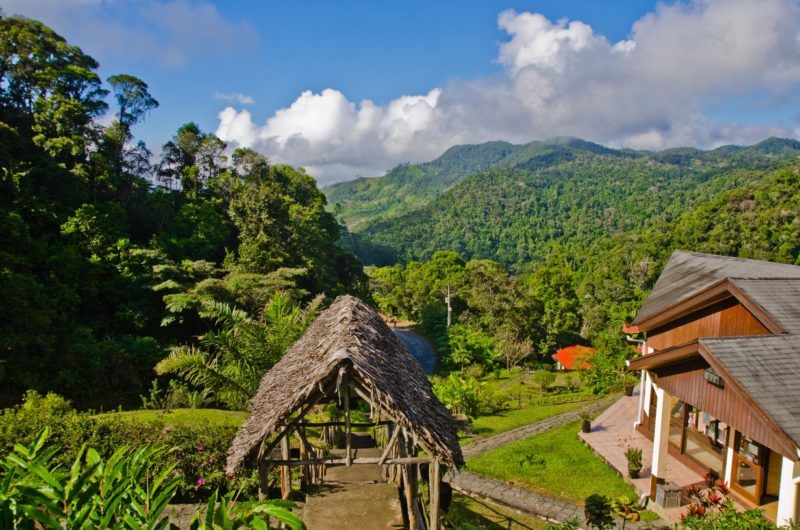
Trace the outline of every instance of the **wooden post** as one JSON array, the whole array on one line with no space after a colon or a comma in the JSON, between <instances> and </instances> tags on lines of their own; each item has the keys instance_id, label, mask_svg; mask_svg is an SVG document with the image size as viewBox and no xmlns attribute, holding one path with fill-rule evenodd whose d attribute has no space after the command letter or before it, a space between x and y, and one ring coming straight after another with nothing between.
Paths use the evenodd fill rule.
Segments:
<instances>
[{"instance_id":1,"label":"wooden post","mask_svg":"<svg viewBox=\"0 0 800 530\"><path fill-rule=\"evenodd\" d=\"M351 438L351 428L350 405L350 400L349 402L350 394L349 390L350 388L350 382L349 377L345 377L343 384L343 396L345 420L346 438L346 453L347 466L352 466Z\"/></svg>"},{"instance_id":2,"label":"wooden post","mask_svg":"<svg viewBox=\"0 0 800 530\"><path fill-rule=\"evenodd\" d=\"M280 466L281 490L281 498L284 500L288 500L291 495L291 467L284 465ZM283 460L289 460L289 435L288 431L281 441L281 456Z\"/></svg>"},{"instance_id":3,"label":"wooden post","mask_svg":"<svg viewBox=\"0 0 800 530\"><path fill-rule=\"evenodd\" d=\"M261 460L258 464L259 482L259 486L258 495L259 501L265 501L268 497L268 474L269 468L265 461Z\"/></svg>"},{"instance_id":4,"label":"wooden post","mask_svg":"<svg viewBox=\"0 0 800 530\"><path fill-rule=\"evenodd\" d=\"M414 530L417 528L416 514L414 509L417 485L416 482L416 465L410 464L403 465L403 472L404 492L409 522L409 529Z\"/></svg>"},{"instance_id":5,"label":"wooden post","mask_svg":"<svg viewBox=\"0 0 800 530\"><path fill-rule=\"evenodd\" d=\"M300 434L302 427L298 427L297 432L299 444L299 460L310 460L314 455L310 455L306 446L303 442L303 440ZM305 491L310 483L310 466L313 464L307 464L302 467L300 478L300 484L301 490Z\"/></svg>"},{"instance_id":6,"label":"wooden post","mask_svg":"<svg viewBox=\"0 0 800 530\"><path fill-rule=\"evenodd\" d=\"M439 530L439 511L440 495L439 491L440 487L440 467L438 459L434 458L431 462L429 468L429 483L430 505L430 520L428 530Z\"/></svg>"}]
</instances>

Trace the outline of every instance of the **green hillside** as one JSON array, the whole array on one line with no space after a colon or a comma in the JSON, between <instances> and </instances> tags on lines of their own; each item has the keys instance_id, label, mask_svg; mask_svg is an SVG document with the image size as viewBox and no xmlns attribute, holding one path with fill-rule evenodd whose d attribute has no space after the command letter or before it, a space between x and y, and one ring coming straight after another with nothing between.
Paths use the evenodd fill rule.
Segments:
<instances>
[{"instance_id":1,"label":"green hillside","mask_svg":"<svg viewBox=\"0 0 800 530\"><path fill-rule=\"evenodd\" d=\"M496 141L475 145L461 145L452 147L434 161L420 164L403 164L391 170L383 177L363 178L336 184L322 190L326 195L329 206L351 231L358 231L371 221L396 217L425 204L470 175L489 168L500 167L511 167L523 164L534 166L547 166L564 157L570 157L579 152L589 152L601 154L624 154L593 143L571 138L556 138L548 140L519 145Z\"/></svg>"},{"instance_id":2,"label":"green hillside","mask_svg":"<svg viewBox=\"0 0 800 530\"><path fill-rule=\"evenodd\" d=\"M671 221L690 209L713 199L731 188L752 186L760 182L766 170L800 155L800 141L771 139L750 147L730 146L709 151L685 148L653 152L608 149L598 145L571 139L510 147L505 157L492 159L492 166L464 177L461 181L425 200L423 190L437 188L432 171L426 173L425 185L415 184L413 193L404 193L396 170L385 177L371 180L373 199L365 202L355 193L339 210L345 218L355 212L362 216L355 225L350 221L360 246L354 249L365 263L376 262L375 256L365 250L370 245L381 248L386 256L388 248L400 259L427 259L437 250L454 250L469 258L490 258L519 269L530 263L542 262L555 244L580 256L606 238L619 234L638 232L658 223ZM454 172L443 170L443 157L427 165L403 167L407 175L434 166L452 182ZM384 215L376 213L369 220L366 213L384 203ZM461 170L466 171L467 163L469 156L458 157Z\"/></svg>"}]
</instances>

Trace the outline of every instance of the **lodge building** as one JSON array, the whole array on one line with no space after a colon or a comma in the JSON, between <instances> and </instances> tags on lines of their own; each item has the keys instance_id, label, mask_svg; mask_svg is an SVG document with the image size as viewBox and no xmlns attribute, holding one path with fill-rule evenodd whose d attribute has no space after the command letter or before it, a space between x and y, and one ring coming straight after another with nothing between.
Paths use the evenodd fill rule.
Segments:
<instances>
[{"instance_id":1,"label":"lodge building","mask_svg":"<svg viewBox=\"0 0 800 530\"><path fill-rule=\"evenodd\" d=\"M654 499L657 485L664 482L667 459L675 458L702 475L711 474L726 482L735 498L743 505L762 509L768 517L779 524L798 520L798 484L800 480L800 295L800 266L688 252L678 251L673 254L629 330L647 338L642 346L643 354L629 363L631 370L641 370L641 384L635 428L653 441L650 494Z\"/></svg>"}]
</instances>

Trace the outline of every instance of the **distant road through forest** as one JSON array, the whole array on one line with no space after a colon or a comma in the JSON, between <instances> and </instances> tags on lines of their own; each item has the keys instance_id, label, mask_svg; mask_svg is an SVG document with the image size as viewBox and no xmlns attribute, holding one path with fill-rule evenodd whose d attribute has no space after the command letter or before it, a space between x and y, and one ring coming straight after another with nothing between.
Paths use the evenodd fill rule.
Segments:
<instances>
[{"instance_id":1,"label":"distant road through forest","mask_svg":"<svg viewBox=\"0 0 800 530\"><path fill-rule=\"evenodd\" d=\"M404 345L420 364L426 374L433 374L436 363L436 350L430 340L411 329L407 328L398 328L394 330L398 337Z\"/></svg>"}]
</instances>

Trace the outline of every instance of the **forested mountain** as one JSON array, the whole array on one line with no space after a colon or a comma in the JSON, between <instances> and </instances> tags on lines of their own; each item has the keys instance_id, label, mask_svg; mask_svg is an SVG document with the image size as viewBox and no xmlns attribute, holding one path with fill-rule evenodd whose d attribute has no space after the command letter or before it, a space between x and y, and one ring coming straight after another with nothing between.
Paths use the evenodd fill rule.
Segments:
<instances>
[{"instance_id":1,"label":"forested mountain","mask_svg":"<svg viewBox=\"0 0 800 530\"><path fill-rule=\"evenodd\" d=\"M330 206L351 231L359 231L365 223L378 219L387 219L401 215L428 202L438 196L441 192L458 183L471 174L493 167L511 167L527 162L534 164L544 164L567 153L582 151L605 153L614 151L596 144L571 138L554 138L549 140L520 145L497 141L474 145L459 145L451 148L438 158L428 163L401 165L391 170L383 177L365 178L339 183L323 189Z\"/></svg>"},{"instance_id":2,"label":"forested mountain","mask_svg":"<svg viewBox=\"0 0 800 530\"><path fill-rule=\"evenodd\" d=\"M247 148L228 152L223 141L190 123L180 127L157 161L133 133L137 124L158 107L145 82L130 75L114 75L104 83L97 74L98 62L39 22L19 17L0 17L0 390L0 402L16 402L25 390L56 391L86 406L130 404L155 376L153 368L171 345L194 341L212 326L198 312L210 304L229 304L261 320L264 307L278 289L299 302L317 293L359 292L366 280L356 258L335 244L341 232L313 178L291 167L270 165L265 157ZM112 102L115 119L106 127L98 121Z\"/></svg>"},{"instance_id":3,"label":"forested mountain","mask_svg":"<svg viewBox=\"0 0 800 530\"><path fill-rule=\"evenodd\" d=\"M382 178L371 181L373 199L362 200L363 194L356 193L336 211L346 220L353 220L353 211L373 216L362 219L352 228L361 246L355 249L365 263L382 262L370 249L376 247L382 248L384 257L390 250L400 259L428 259L436 250L453 249L468 258L475 257L493 259L519 270L531 263L542 262L555 244L580 256L603 239L621 233L635 233L660 222L673 220L692 207L713 199L726 190L740 186L752 186L762 180L765 170L800 155L800 141L771 139L750 147L729 146L710 151L687 148L650 152L609 149L573 138L516 146L505 145L505 155L489 160L490 168L457 178L448 173L442 180L462 180L437 194L424 192L437 186L406 181L406 189L414 189L409 200L399 186L399 168ZM403 166L405 175L419 173L421 166ZM423 167L444 167L441 158ZM480 152L470 145L468 152ZM426 183L435 178L429 172ZM341 194L328 192L330 198ZM454 147L448 153L460 152Z\"/></svg>"}]
</instances>

